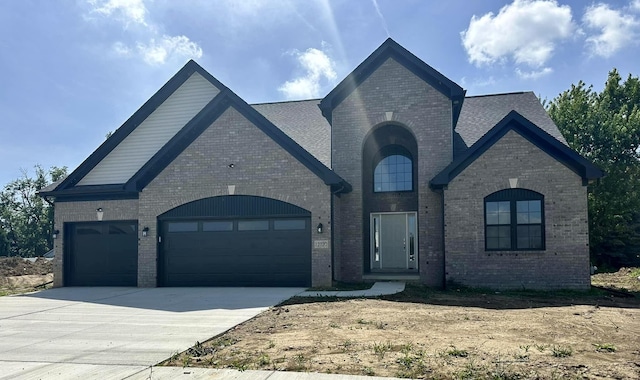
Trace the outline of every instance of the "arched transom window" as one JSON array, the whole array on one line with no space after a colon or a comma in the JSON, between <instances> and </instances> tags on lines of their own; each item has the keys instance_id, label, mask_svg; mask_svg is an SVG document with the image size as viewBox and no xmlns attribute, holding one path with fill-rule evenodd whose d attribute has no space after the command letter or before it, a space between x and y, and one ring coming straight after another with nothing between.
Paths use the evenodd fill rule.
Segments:
<instances>
[{"instance_id":1,"label":"arched transom window","mask_svg":"<svg viewBox=\"0 0 640 380\"><path fill-rule=\"evenodd\" d=\"M409 153L405 149L388 149L380 155L381 159L377 163L374 170L374 192L388 192L409 191L413 191L413 164Z\"/></svg>"}]
</instances>

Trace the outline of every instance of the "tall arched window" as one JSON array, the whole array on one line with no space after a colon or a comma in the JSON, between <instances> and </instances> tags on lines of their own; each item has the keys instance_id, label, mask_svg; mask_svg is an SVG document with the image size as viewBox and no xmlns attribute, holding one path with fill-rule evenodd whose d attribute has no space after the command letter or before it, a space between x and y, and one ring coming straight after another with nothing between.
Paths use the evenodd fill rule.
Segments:
<instances>
[{"instance_id":1,"label":"tall arched window","mask_svg":"<svg viewBox=\"0 0 640 380\"><path fill-rule=\"evenodd\" d=\"M491 194L485 198L485 244L486 250L545 250L544 225L544 195L533 191L524 189L506 189Z\"/></svg>"},{"instance_id":2,"label":"tall arched window","mask_svg":"<svg viewBox=\"0 0 640 380\"><path fill-rule=\"evenodd\" d=\"M401 146L393 145L383 148L376 156L374 174L374 192L388 192L413 191L413 162L410 153Z\"/></svg>"}]
</instances>

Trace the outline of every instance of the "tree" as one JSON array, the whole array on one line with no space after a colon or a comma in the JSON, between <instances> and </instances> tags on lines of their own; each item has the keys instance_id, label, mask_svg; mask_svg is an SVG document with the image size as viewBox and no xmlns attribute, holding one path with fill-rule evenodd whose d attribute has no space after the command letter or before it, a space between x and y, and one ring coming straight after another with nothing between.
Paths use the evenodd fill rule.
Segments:
<instances>
[{"instance_id":1,"label":"tree","mask_svg":"<svg viewBox=\"0 0 640 380\"><path fill-rule=\"evenodd\" d=\"M62 178L66 175L66 167L53 167L47 172L36 164L34 177L30 177L27 171L23 169L21 177L5 185L0 195L0 255L14 256L15 255L24 257L41 255L52 247L53 217L53 207L35 193L49 184Z\"/></svg>"},{"instance_id":2,"label":"tree","mask_svg":"<svg viewBox=\"0 0 640 380\"><path fill-rule=\"evenodd\" d=\"M599 93L581 81L561 94L548 104L548 111L551 117L558 126L571 147L600 167L605 171L606 176L596 183L590 185L588 193L590 234L590 250L592 259L596 265L614 267L638 264L640 251L640 79L630 75L624 82L617 70L613 69L609 74L604 89Z\"/></svg>"}]
</instances>

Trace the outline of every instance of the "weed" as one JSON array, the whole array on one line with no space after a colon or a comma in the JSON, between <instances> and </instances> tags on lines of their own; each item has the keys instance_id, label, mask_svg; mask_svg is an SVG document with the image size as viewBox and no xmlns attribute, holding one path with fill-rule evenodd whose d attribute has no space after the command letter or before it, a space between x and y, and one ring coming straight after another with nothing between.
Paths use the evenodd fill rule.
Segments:
<instances>
[{"instance_id":1,"label":"weed","mask_svg":"<svg viewBox=\"0 0 640 380\"><path fill-rule=\"evenodd\" d=\"M404 355L408 355L413 349L413 344L411 343L406 343L400 346L400 350Z\"/></svg>"},{"instance_id":2,"label":"weed","mask_svg":"<svg viewBox=\"0 0 640 380\"><path fill-rule=\"evenodd\" d=\"M452 346L446 353L447 355L455 357L459 357L464 358L469 356L469 354L467 350L459 349L454 346Z\"/></svg>"},{"instance_id":3,"label":"weed","mask_svg":"<svg viewBox=\"0 0 640 380\"><path fill-rule=\"evenodd\" d=\"M370 321L365 320L361 318L356 321L358 322L356 323L365 325L372 324L372 322Z\"/></svg>"},{"instance_id":4,"label":"weed","mask_svg":"<svg viewBox=\"0 0 640 380\"><path fill-rule=\"evenodd\" d=\"M264 353L262 353L258 358L257 360L257 364L261 366L266 366L270 364L271 362L271 360L268 354Z\"/></svg>"},{"instance_id":5,"label":"weed","mask_svg":"<svg viewBox=\"0 0 640 380\"><path fill-rule=\"evenodd\" d=\"M269 343L267 347L267 349L270 349L275 347L275 343L273 341L269 341Z\"/></svg>"},{"instance_id":6,"label":"weed","mask_svg":"<svg viewBox=\"0 0 640 380\"><path fill-rule=\"evenodd\" d=\"M249 360L246 358L237 358L239 359L234 359L229 365L230 367L239 371L244 371L248 369L249 364Z\"/></svg>"},{"instance_id":7,"label":"weed","mask_svg":"<svg viewBox=\"0 0 640 380\"><path fill-rule=\"evenodd\" d=\"M383 359L386 353L392 349L392 345L389 341L385 343L374 343L373 348L373 350L376 355L379 359Z\"/></svg>"},{"instance_id":8,"label":"weed","mask_svg":"<svg viewBox=\"0 0 640 380\"><path fill-rule=\"evenodd\" d=\"M571 347L567 346L562 346L558 345L558 346L555 345L551 347L552 353L554 357L562 358L571 356L573 352Z\"/></svg>"},{"instance_id":9,"label":"weed","mask_svg":"<svg viewBox=\"0 0 640 380\"><path fill-rule=\"evenodd\" d=\"M616 352L617 348L612 344L592 344L596 347L596 351L601 352Z\"/></svg>"},{"instance_id":10,"label":"weed","mask_svg":"<svg viewBox=\"0 0 640 380\"><path fill-rule=\"evenodd\" d=\"M521 345L518 347L526 352L524 353L528 353L531 346L529 345Z\"/></svg>"},{"instance_id":11,"label":"weed","mask_svg":"<svg viewBox=\"0 0 640 380\"><path fill-rule=\"evenodd\" d=\"M291 371L304 371L307 369L307 365L308 359L302 354L296 354L288 364L287 369Z\"/></svg>"},{"instance_id":12,"label":"weed","mask_svg":"<svg viewBox=\"0 0 640 380\"><path fill-rule=\"evenodd\" d=\"M337 323L333 322L332 321L329 325L329 327L334 328L340 328L340 327Z\"/></svg>"},{"instance_id":13,"label":"weed","mask_svg":"<svg viewBox=\"0 0 640 380\"><path fill-rule=\"evenodd\" d=\"M375 325L376 328L379 329L385 329L383 328L387 325L385 323L381 322L376 322Z\"/></svg>"},{"instance_id":14,"label":"weed","mask_svg":"<svg viewBox=\"0 0 640 380\"><path fill-rule=\"evenodd\" d=\"M356 343L352 341L347 339L340 345L342 348L343 352L346 352L350 350L355 344Z\"/></svg>"},{"instance_id":15,"label":"weed","mask_svg":"<svg viewBox=\"0 0 640 380\"><path fill-rule=\"evenodd\" d=\"M544 352L548 346L549 345L541 344L534 344L534 347L540 352Z\"/></svg>"},{"instance_id":16,"label":"weed","mask_svg":"<svg viewBox=\"0 0 640 380\"><path fill-rule=\"evenodd\" d=\"M181 359L181 363L183 368L190 366L192 359L190 355L184 354Z\"/></svg>"},{"instance_id":17,"label":"weed","mask_svg":"<svg viewBox=\"0 0 640 380\"><path fill-rule=\"evenodd\" d=\"M364 367L363 370L363 374L367 376L373 376L375 375L375 371L370 367Z\"/></svg>"}]
</instances>

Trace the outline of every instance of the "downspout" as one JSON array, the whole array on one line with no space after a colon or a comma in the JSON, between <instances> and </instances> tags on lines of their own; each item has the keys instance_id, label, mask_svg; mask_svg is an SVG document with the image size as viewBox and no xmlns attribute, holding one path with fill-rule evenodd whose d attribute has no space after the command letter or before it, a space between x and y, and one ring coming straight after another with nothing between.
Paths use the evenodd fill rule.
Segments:
<instances>
[{"instance_id":1,"label":"downspout","mask_svg":"<svg viewBox=\"0 0 640 380\"><path fill-rule=\"evenodd\" d=\"M447 280L446 277L446 251L445 230L446 226L445 225L445 211L444 192L445 188L443 187L441 190L441 205L442 213L441 211L442 225L442 242L443 254L442 259L443 281L442 286L445 291L446 289Z\"/></svg>"},{"instance_id":2,"label":"downspout","mask_svg":"<svg viewBox=\"0 0 640 380\"><path fill-rule=\"evenodd\" d=\"M331 272L332 283L336 281L335 276L335 272L336 268L335 263L335 252L334 225L335 227L334 218L334 195L338 197L338 193L344 190L345 186L343 183L338 190L331 191L330 203L331 213L330 211L331 229L331 266L332 264Z\"/></svg>"}]
</instances>

